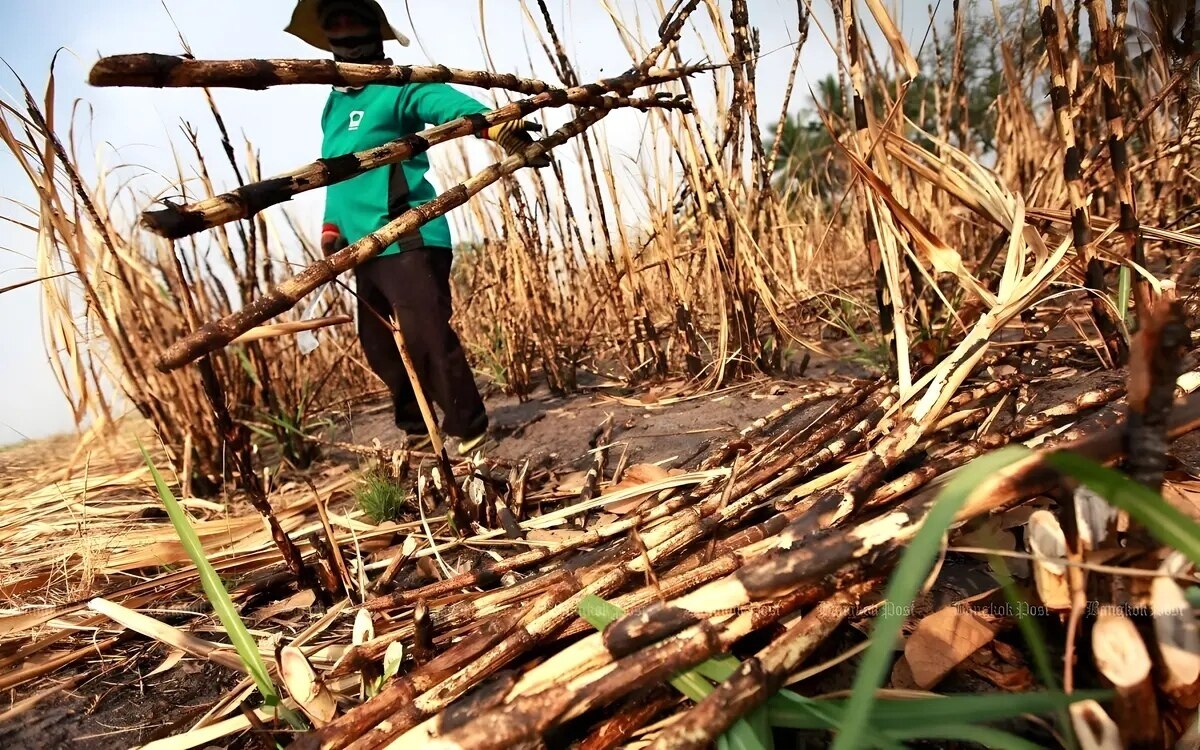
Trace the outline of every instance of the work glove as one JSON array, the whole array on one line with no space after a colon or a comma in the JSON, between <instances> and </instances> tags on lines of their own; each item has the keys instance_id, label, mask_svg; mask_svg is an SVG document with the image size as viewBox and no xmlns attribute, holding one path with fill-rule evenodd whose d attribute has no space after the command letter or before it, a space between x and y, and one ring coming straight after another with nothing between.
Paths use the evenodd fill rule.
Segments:
<instances>
[{"instance_id":1,"label":"work glove","mask_svg":"<svg viewBox=\"0 0 1200 750\"><path fill-rule=\"evenodd\" d=\"M320 243L322 252L327 257L347 246L349 244L337 225L332 223L323 223Z\"/></svg>"},{"instance_id":2,"label":"work glove","mask_svg":"<svg viewBox=\"0 0 1200 750\"><path fill-rule=\"evenodd\" d=\"M525 148L534 143L527 131L542 131L541 125L525 120L516 120L495 125L481 132L478 137L498 143L508 155L522 154ZM530 160L529 165L539 169L550 165L549 154L542 154Z\"/></svg>"}]
</instances>

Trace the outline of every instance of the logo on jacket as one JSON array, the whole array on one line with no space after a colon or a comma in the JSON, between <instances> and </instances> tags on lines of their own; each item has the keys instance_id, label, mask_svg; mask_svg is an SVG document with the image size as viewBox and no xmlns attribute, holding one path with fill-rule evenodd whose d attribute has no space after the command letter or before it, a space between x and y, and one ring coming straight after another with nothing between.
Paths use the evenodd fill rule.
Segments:
<instances>
[{"instance_id":1,"label":"logo on jacket","mask_svg":"<svg viewBox=\"0 0 1200 750\"><path fill-rule=\"evenodd\" d=\"M360 110L351 111L349 118L349 130L353 131L357 130L364 116L365 112Z\"/></svg>"}]
</instances>

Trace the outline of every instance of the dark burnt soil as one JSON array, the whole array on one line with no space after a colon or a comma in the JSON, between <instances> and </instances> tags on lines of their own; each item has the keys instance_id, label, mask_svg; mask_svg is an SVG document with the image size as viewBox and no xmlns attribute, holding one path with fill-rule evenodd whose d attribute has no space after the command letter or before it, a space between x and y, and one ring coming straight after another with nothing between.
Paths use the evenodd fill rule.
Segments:
<instances>
[{"instance_id":1,"label":"dark burnt soil","mask_svg":"<svg viewBox=\"0 0 1200 750\"><path fill-rule=\"evenodd\" d=\"M144 655L105 674L91 678L37 704L10 721L0 724L0 747L19 749L64 748L96 750L121 750L185 731L240 681L240 675L211 663L187 658L165 673L148 676L163 661L166 651L162 646L153 646ZM71 679L72 674L59 674L55 681ZM49 689L48 685L39 685L38 690Z\"/></svg>"}]
</instances>

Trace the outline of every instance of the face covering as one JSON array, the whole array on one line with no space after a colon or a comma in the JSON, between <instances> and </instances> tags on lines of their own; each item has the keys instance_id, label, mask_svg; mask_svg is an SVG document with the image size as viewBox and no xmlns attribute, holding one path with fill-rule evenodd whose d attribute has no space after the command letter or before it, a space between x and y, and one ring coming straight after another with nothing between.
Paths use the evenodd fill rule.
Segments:
<instances>
[{"instance_id":1,"label":"face covering","mask_svg":"<svg viewBox=\"0 0 1200 750\"><path fill-rule=\"evenodd\" d=\"M318 13L333 53L335 61L351 63L370 63L385 60L383 41L379 18L367 4L356 0L327 0L319 4ZM353 19L353 24L340 24L335 28L335 21L347 16Z\"/></svg>"}]
</instances>

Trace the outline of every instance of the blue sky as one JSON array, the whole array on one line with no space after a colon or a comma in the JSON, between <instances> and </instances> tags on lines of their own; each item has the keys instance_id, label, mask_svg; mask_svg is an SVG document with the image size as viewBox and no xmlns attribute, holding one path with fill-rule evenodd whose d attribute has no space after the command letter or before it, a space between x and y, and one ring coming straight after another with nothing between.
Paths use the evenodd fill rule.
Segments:
<instances>
[{"instance_id":1,"label":"blue sky","mask_svg":"<svg viewBox=\"0 0 1200 750\"><path fill-rule=\"evenodd\" d=\"M90 107L91 116L77 141L85 162L91 153L106 165L123 164L125 176L139 175L139 186L151 192L165 185L153 172L172 170L171 144L182 144L180 125L184 119L199 127L207 147L218 149L202 94L194 90L94 89L85 85L87 70L99 55L135 52L179 53L176 23L199 58L320 57L323 53L282 32L293 6L292 0L0 0L0 56L40 98L44 92L50 61L60 47L56 80L59 117L78 99ZM438 63L465 68L488 68L488 54L496 69L554 79L517 0L383 1L394 24L415 40L409 49L390 43L389 52L397 63ZM71 430L70 412L48 366L41 332L39 287L34 285L0 295L0 316L6 332L0 354L4 385L0 390L0 444ZM246 137L260 149L264 175L285 171L317 157L320 143L319 116L327 90L317 86L295 86L256 92L217 90L214 94L235 139ZM548 1L568 51L583 80L616 74L628 67L629 56L600 0ZM749 0L751 22L760 29L759 102L764 128L778 117L796 29L795 0ZM0 222L0 288L34 276L35 236L6 222ZM790 109L797 109L807 98L807 84L833 71L833 57L819 29L812 28ZM608 117L603 133L615 154L626 154L635 165L644 134L645 115L625 111ZM22 211L13 201L32 205L34 193L10 154L1 152L0 165L0 216L21 217ZM626 22L652 35L660 17L656 0L608 0ZM924 32L926 2L897 2L907 37L917 43ZM294 200L290 210L316 233L321 205L320 190ZM15 77L5 68L0 75L0 96L19 107L22 101ZM691 34L685 57L698 60L705 52ZM818 0L817 20L828 25L827 0ZM448 182L435 153L433 178ZM565 121L565 113L550 113L547 118L552 127ZM470 144L471 154L491 156L484 144ZM218 174L222 188L231 185L232 175ZM467 90L487 102L490 92Z\"/></svg>"}]
</instances>

